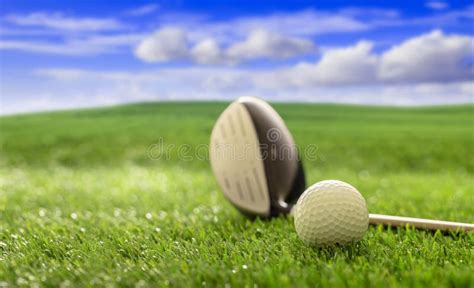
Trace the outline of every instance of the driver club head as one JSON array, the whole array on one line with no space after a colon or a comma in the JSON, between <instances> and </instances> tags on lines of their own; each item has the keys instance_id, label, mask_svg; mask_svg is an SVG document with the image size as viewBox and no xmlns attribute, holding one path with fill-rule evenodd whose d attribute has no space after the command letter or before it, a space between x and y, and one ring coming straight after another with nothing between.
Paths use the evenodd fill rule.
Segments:
<instances>
[{"instance_id":1,"label":"driver club head","mask_svg":"<svg viewBox=\"0 0 474 288\"><path fill-rule=\"evenodd\" d=\"M217 120L211 134L210 147L210 161L213 172L221 189L226 197L239 211L250 217L270 218L282 214L288 214L294 204L305 189L305 178L297 147L290 133L283 120L273 108L263 100L252 97L241 97L229 105Z\"/></svg>"}]
</instances>

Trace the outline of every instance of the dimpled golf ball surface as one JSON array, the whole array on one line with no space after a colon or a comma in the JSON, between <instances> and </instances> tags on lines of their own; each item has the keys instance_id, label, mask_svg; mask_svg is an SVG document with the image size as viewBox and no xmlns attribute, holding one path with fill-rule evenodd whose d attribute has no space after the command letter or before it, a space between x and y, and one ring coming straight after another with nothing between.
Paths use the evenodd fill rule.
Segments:
<instances>
[{"instance_id":1,"label":"dimpled golf ball surface","mask_svg":"<svg viewBox=\"0 0 474 288\"><path fill-rule=\"evenodd\" d=\"M302 195L297 202L294 217L295 226L297 233L304 243L308 245L317 247L330 246L337 244L343 245L362 239L368 228L368 212L365 200L361 194L352 186L344 182L336 180L325 180L317 183L308 188Z\"/></svg>"}]
</instances>

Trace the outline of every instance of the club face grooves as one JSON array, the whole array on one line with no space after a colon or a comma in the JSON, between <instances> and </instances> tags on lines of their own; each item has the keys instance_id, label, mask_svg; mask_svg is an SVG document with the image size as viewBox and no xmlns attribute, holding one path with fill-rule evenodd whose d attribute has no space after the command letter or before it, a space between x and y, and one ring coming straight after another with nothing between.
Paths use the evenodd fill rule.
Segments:
<instances>
[{"instance_id":1,"label":"club face grooves","mask_svg":"<svg viewBox=\"0 0 474 288\"><path fill-rule=\"evenodd\" d=\"M292 137L283 121L275 111L265 101L252 97L242 97L230 105L221 115L217 121L211 134L210 157L212 169L219 185L225 196L244 214L251 217L258 216L264 218L270 217L289 212L292 203L296 201L305 188L305 181L302 166ZM276 138L270 138L269 133L275 131L279 133ZM288 155L279 155L282 148L294 150L286 150ZM288 201L290 205L280 205Z\"/></svg>"},{"instance_id":2,"label":"club face grooves","mask_svg":"<svg viewBox=\"0 0 474 288\"><path fill-rule=\"evenodd\" d=\"M242 212L247 215L251 216L270 217L270 200L267 186L261 183L267 183L262 158L260 154L258 137L250 116L244 105L238 102L234 102L223 112L217 121L211 134L210 157L212 169L219 185L224 194L230 201L235 206ZM241 129L236 129L236 123ZM253 193L259 193L257 198Z\"/></svg>"}]
</instances>

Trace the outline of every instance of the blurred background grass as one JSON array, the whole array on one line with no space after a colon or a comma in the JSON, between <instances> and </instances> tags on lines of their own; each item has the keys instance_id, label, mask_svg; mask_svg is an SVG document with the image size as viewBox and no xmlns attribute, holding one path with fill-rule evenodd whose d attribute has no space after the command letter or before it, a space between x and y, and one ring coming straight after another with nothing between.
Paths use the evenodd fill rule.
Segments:
<instances>
[{"instance_id":1,"label":"blurred background grass","mask_svg":"<svg viewBox=\"0 0 474 288\"><path fill-rule=\"evenodd\" d=\"M287 123L301 149L309 145L317 145L317 161L304 161L307 167L319 169L337 169L342 168L355 171L397 171L456 172L473 173L474 160L471 156L474 142L473 128L474 106L470 105L432 108L394 108L330 105L290 104L276 104L275 106ZM190 145L190 155L194 155L196 146L207 144L214 121L225 107L225 103L164 103L160 104L140 104L110 108L3 117L1 122L2 166L43 166L58 165L68 167L120 165L126 163L149 166L163 164L208 167L208 161L184 161L177 156L178 149L172 149L170 159L159 161L148 158L147 149L162 140L165 145Z\"/></svg>"}]
</instances>

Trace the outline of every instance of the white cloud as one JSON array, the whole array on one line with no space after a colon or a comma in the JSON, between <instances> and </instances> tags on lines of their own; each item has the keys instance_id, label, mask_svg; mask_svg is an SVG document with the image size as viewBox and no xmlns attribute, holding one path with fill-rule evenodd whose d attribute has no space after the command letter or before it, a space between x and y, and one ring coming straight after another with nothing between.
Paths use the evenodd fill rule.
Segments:
<instances>
[{"instance_id":1,"label":"white cloud","mask_svg":"<svg viewBox=\"0 0 474 288\"><path fill-rule=\"evenodd\" d=\"M255 89L307 89L318 86L333 87L341 86L388 85L404 85L408 83L437 83L471 81L474 76L471 57L474 52L473 37L467 36L445 34L439 31L433 32L408 39L380 54L374 52L372 42L361 41L353 46L324 50L320 59L312 63L304 62L296 65L253 72L236 68L215 68L207 70L199 68L187 67L192 79L201 78L193 72L204 73L208 76L196 86L234 89L243 83L248 87L258 87ZM135 50L138 56L148 61L165 61L188 58L203 64L212 64L229 63L232 59L218 45L213 39L207 39L197 44L190 50L185 33L179 29L169 28L159 31L149 39L150 43L144 42ZM138 39L133 34L128 37L96 38L68 43L61 46L46 44L30 43L0 40L0 49L25 49L41 52L81 55L85 53L101 53L106 49L115 49L116 45L129 45ZM66 79L78 77L79 71L56 71L56 73ZM464 88L463 93L471 90ZM185 72L179 71L180 77ZM230 74L229 69L235 71Z\"/></svg>"},{"instance_id":2,"label":"white cloud","mask_svg":"<svg viewBox=\"0 0 474 288\"><path fill-rule=\"evenodd\" d=\"M35 74L41 76L45 76L46 78L50 78L63 81L76 80L83 78L88 73L84 70L78 69L56 68L54 69L40 69L36 71L35 70Z\"/></svg>"},{"instance_id":3,"label":"white cloud","mask_svg":"<svg viewBox=\"0 0 474 288\"><path fill-rule=\"evenodd\" d=\"M100 47L85 46L84 43L56 43L40 42L28 41L4 40L0 40L0 49L5 50L15 50L31 52L40 53L54 54L61 55L80 55L97 54L105 51Z\"/></svg>"},{"instance_id":4,"label":"white cloud","mask_svg":"<svg viewBox=\"0 0 474 288\"><path fill-rule=\"evenodd\" d=\"M372 84L351 86L337 85L330 86L318 85L310 85L298 87L289 87L286 83L280 82L273 70L258 71L247 69L208 67L198 68L166 68L162 69L130 72L124 71L96 71L72 69L44 69L36 72L37 78L26 87L20 82L21 89L14 88L15 83L8 82L1 86L1 95L10 95L6 100L2 99L2 114L26 111L95 106L144 101L173 100L203 100L208 99L231 100L243 95L253 95L276 101L296 101L396 105L412 105L470 103L474 102L472 84L468 81L426 84ZM22 99L22 101L11 101L11 99Z\"/></svg>"},{"instance_id":5,"label":"white cloud","mask_svg":"<svg viewBox=\"0 0 474 288\"><path fill-rule=\"evenodd\" d=\"M252 31L247 39L241 42L235 42L225 50L221 49L216 40L212 38L207 38L199 42L191 49L188 40L188 32L178 28L172 28L168 27L159 30L147 37L139 44L135 50L135 55L140 59L147 62L159 62L188 59L189 57L198 64L217 64L221 63L234 64L247 60L260 58L275 59L281 59L304 55L315 51L315 45L310 41L305 39L294 37L287 37L261 30Z\"/></svg>"},{"instance_id":6,"label":"white cloud","mask_svg":"<svg viewBox=\"0 0 474 288\"><path fill-rule=\"evenodd\" d=\"M42 27L59 30L82 31L93 31L114 30L122 28L122 24L115 19L109 18L77 18L64 16L62 13L52 13L34 12L36 13L24 14L14 14L5 16L5 20L10 23L19 26L29 26Z\"/></svg>"},{"instance_id":7,"label":"white cloud","mask_svg":"<svg viewBox=\"0 0 474 288\"><path fill-rule=\"evenodd\" d=\"M203 40L195 45L191 52L193 58L197 63L202 64L215 64L222 63L225 57L224 57L220 48L215 40L211 38Z\"/></svg>"},{"instance_id":8,"label":"white cloud","mask_svg":"<svg viewBox=\"0 0 474 288\"><path fill-rule=\"evenodd\" d=\"M429 8L435 10L442 10L448 8L449 6L446 2L440 1L429 1L424 5Z\"/></svg>"},{"instance_id":9,"label":"white cloud","mask_svg":"<svg viewBox=\"0 0 474 288\"><path fill-rule=\"evenodd\" d=\"M273 58L277 59L288 58L305 54L315 51L315 45L309 40L293 37L286 37L263 30L254 30L245 41L233 44L227 51L228 56L232 59L240 60L260 58Z\"/></svg>"},{"instance_id":10,"label":"white cloud","mask_svg":"<svg viewBox=\"0 0 474 288\"><path fill-rule=\"evenodd\" d=\"M254 94L289 101L320 101L356 103L356 100L349 101L350 97L343 97L346 93L353 96L357 94L361 103L374 104L379 103L405 105L474 102L474 85L468 80L443 83L393 83L370 83L354 85L314 85L310 82L302 83L296 88L280 73L285 71L240 69L236 68L197 67L195 68L167 68L132 72L120 71L96 71L61 68L36 70L35 75L56 81L57 86L64 85L71 89L76 89L74 85L89 87L101 86L108 87L113 87L120 84L129 84L135 87L140 87L147 91L153 91L143 95L156 95L150 100L185 99L232 99L242 94ZM326 96L311 93L325 91L332 92ZM360 48L366 44L359 44ZM135 95L141 100L140 95ZM419 95L424 99L418 99Z\"/></svg>"},{"instance_id":11,"label":"white cloud","mask_svg":"<svg viewBox=\"0 0 474 288\"><path fill-rule=\"evenodd\" d=\"M354 46L329 50L325 52L319 62L315 64L302 63L291 69L287 75L291 82L297 86L304 86L313 84L322 85L337 85L364 84L370 82L374 82L376 78L376 70L378 62L377 57L372 52L373 43L365 41L361 41Z\"/></svg>"},{"instance_id":12,"label":"white cloud","mask_svg":"<svg viewBox=\"0 0 474 288\"><path fill-rule=\"evenodd\" d=\"M189 56L188 40L185 32L178 28L168 27L162 29L147 37L135 48L135 55L140 59L147 62L160 62L183 59Z\"/></svg>"},{"instance_id":13,"label":"white cloud","mask_svg":"<svg viewBox=\"0 0 474 288\"><path fill-rule=\"evenodd\" d=\"M222 57L228 59L221 59L216 63L229 63L234 62L230 60L226 52L227 48L249 37L249 32L261 30L267 33L287 38L313 39L318 35L359 32L387 27L402 27L406 26L435 27L468 27L474 20L474 5L457 10L448 10L423 17L407 18L402 16L397 10L389 9L357 8L346 8L336 11L308 10L239 17L221 20L214 20L208 15L192 13L172 13L165 11L158 14L154 24L160 27L174 26L186 32L186 37L190 45L195 45L211 38L219 47ZM114 48L111 43L107 48L98 48L94 46L89 50L85 45L81 49L79 42L91 37L105 38L109 36L119 38L123 34L133 33L135 25L141 25L145 23L137 23L126 25L115 18L74 17L65 13L35 12L27 14L11 14L1 17L0 31L4 45L14 49L39 53L56 53L65 55L69 54L76 55L115 52L123 44L117 44ZM157 5L151 4L136 8L136 13L143 13L158 9ZM141 26L139 34L146 34L151 33L148 28ZM384 39L391 45L393 40ZM199 63L206 63L201 60L195 59ZM108 35L112 32L119 35ZM71 47L73 52L66 51Z\"/></svg>"},{"instance_id":14,"label":"white cloud","mask_svg":"<svg viewBox=\"0 0 474 288\"><path fill-rule=\"evenodd\" d=\"M349 16L343 14L339 12L329 12L313 10L304 10L304 11L285 13L277 13L262 17L244 17L237 20L234 24L241 28L254 30L259 29L264 29L272 32L303 37L304 36L311 36L334 33L362 31L370 29L368 24Z\"/></svg>"},{"instance_id":15,"label":"white cloud","mask_svg":"<svg viewBox=\"0 0 474 288\"><path fill-rule=\"evenodd\" d=\"M437 30L430 33L415 37L393 47L382 55L379 76L381 80L385 81L408 82L436 82L462 80L468 80L474 78L474 73L472 62L468 64L467 57L474 52L474 37L455 35L447 35Z\"/></svg>"},{"instance_id":16,"label":"white cloud","mask_svg":"<svg viewBox=\"0 0 474 288\"><path fill-rule=\"evenodd\" d=\"M118 33L119 34L98 35L94 35L86 37L77 38L76 42L82 42L89 46L89 45L96 46L96 45L101 46L115 47L116 48L121 46L125 46L129 47L138 44L142 40L145 35L138 33L132 33L128 34Z\"/></svg>"},{"instance_id":17,"label":"white cloud","mask_svg":"<svg viewBox=\"0 0 474 288\"><path fill-rule=\"evenodd\" d=\"M166 14L161 16L160 20L163 25L171 25L176 26L188 31L190 41L197 42L212 36L219 44L230 45L238 39L245 39L248 35L249 31L263 30L280 35L298 37L312 37L317 35L339 33L346 33L364 31L372 28L370 24L357 19L351 15L340 12L329 12L309 9L301 11L269 14L256 16L247 16L228 19L220 21L211 21L205 16L193 14Z\"/></svg>"},{"instance_id":18,"label":"white cloud","mask_svg":"<svg viewBox=\"0 0 474 288\"><path fill-rule=\"evenodd\" d=\"M474 82L472 81L468 82L464 82L461 86L460 88L463 93L465 93L470 94L474 99Z\"/></svg>"},{"instance_id":19,"label":"white cloud","mask_svg":"<svg viewBox=\"0 0 474 288\"><path fill-rule=\"evenodd\" d=\"M118 52L122 48L126 47L128 52L130 48L138 43L143 37L143 35L137 34L119 34L115 35L98 35L87 37L81 37L73 39L69 39L63 42L59 41L55 42L51 42L27 40L8 40L0 39L0 50L15 50L39 53L43 53L61 55L79 56L88 55L93 55Z\"/></svg>"},{"instance_id":20,"label":"white cloud","mask_svg":"<svg viewBox=\"0 0 474 288\"><path fill-rule=\"evenodd\" d=\"M426 27L451 28L456 27L460 28L466 26L473 25L474 17L474 4L461 9L455 10L446 10L441 12L429 14L426 16L415 17L411 18L405 17L377 17L370 22L372 26L376 28L389 27L408 27L418 27L416 26Z\"/></svg>"},{"instance_id":21,"label":"white cloud","mask_svg":"<svg viewBox=\"0 0 474 288\"><path fill-rule=\"evenodd\" d=\"M159 5L155 4L148 4L146 5L132 9L126 12L125 14L132 16L141 16L153 13L159 9Z\"/></svg>"},{"instance_id":22,"label":"white cloud","mask_svg":"<svg viewBox=\"0 0 474 288\"><path fill-rule=\"evenodd\" d=\"M277 81L279 86L302 87L321 85L325 86L378 84L391 83L435 83L463 81L474 79L474 70L470 58L474 52L474 37L458 35L447 35L438 30L429 33L408 39L380 54L373 52L373 43L366 41L361 41L353 46L327 49L323 51L320 60L313 63L303 62L296 65L273 69L258 76L262 79L273 79L265 82ZM231 57L227 54L227 50L222 50L214 39L207 39L198 43L190 50L184 31L174 28L167 28L159 31L151 37L142 42L136 49L136 55L143 60L152 62L190 59L201 64L226 64L243 60L249 56L245 54ZM110 46L114 47L120 43L127 45L138 39L134 37L123 37L114 38L92 38L82 42L67 43L63 46L52 46L48 44L39 45L31 43L0 41L0 49L7 49L13 47L20 49L27 49L53 53L82 54L86 51L90 53L99 53ZM255 57L268 57L275 56L269 46L265 54L259 54L259 50L255 50ZM266 45L257 46L260 49Z\"/></svg>"},{"instance_id":23,"label":"white cloud","mask_svg":"<svg viewBox=\"0 0 474 288\"><path fill-rule=\"evenodd\" d=\"M410 17L405 16L397 10L391 9L363 8L346 8L336 11L329 11L310 9L299 11L283 12L254 16L245 16L216 21L210 20L207 15L184 13L159 15L159 22L165 25L174 25L187 31L190 42L198 42L210 37L214 38L219 44L230 45L238 39L243 39L247 37L249 32L261 29L284 36L307 37L315 37L320 35L345 34L383 29L387 27L397 27L401 29L411 29L408 27L432 27L447 28L472 26L474 18L474 5L456 9L448 9L432 14L428 14L424 16Z\"/></svg>"},{"instance_id":24,"label":"white cloud","mask_svg":"<svg viewBox=\"0 0 474 288\"><path fill-rule=\"evenodd\" d=\"M347 16L357 19L363 17L370 20L386 18L395 19L400 18L400 11L393 9L379 8L357 7L350 7L348 8L344 8L339 11L340 15Z\"/></svg>"},{"instance_id":25,"label":"white cloud","mask_svg":"<svg viewBox=\"0 0 474 288\"><path fill-rule=\"evenodd\" d=\"M322 58L316 63L301 63L294 68L279 70L279 81L297 87L305 87L309 85L353 85L395 83L401 84L412 83L440 83L454 81L465 81L472 80L474 76L473 64L468 59L474 52L474 37L457 35L446 35L439 31L433 32L409 39L380 54L372 52L373 43L362 41L351 47L330 49L323 52Z\"/></svg>"}]
</instances>

